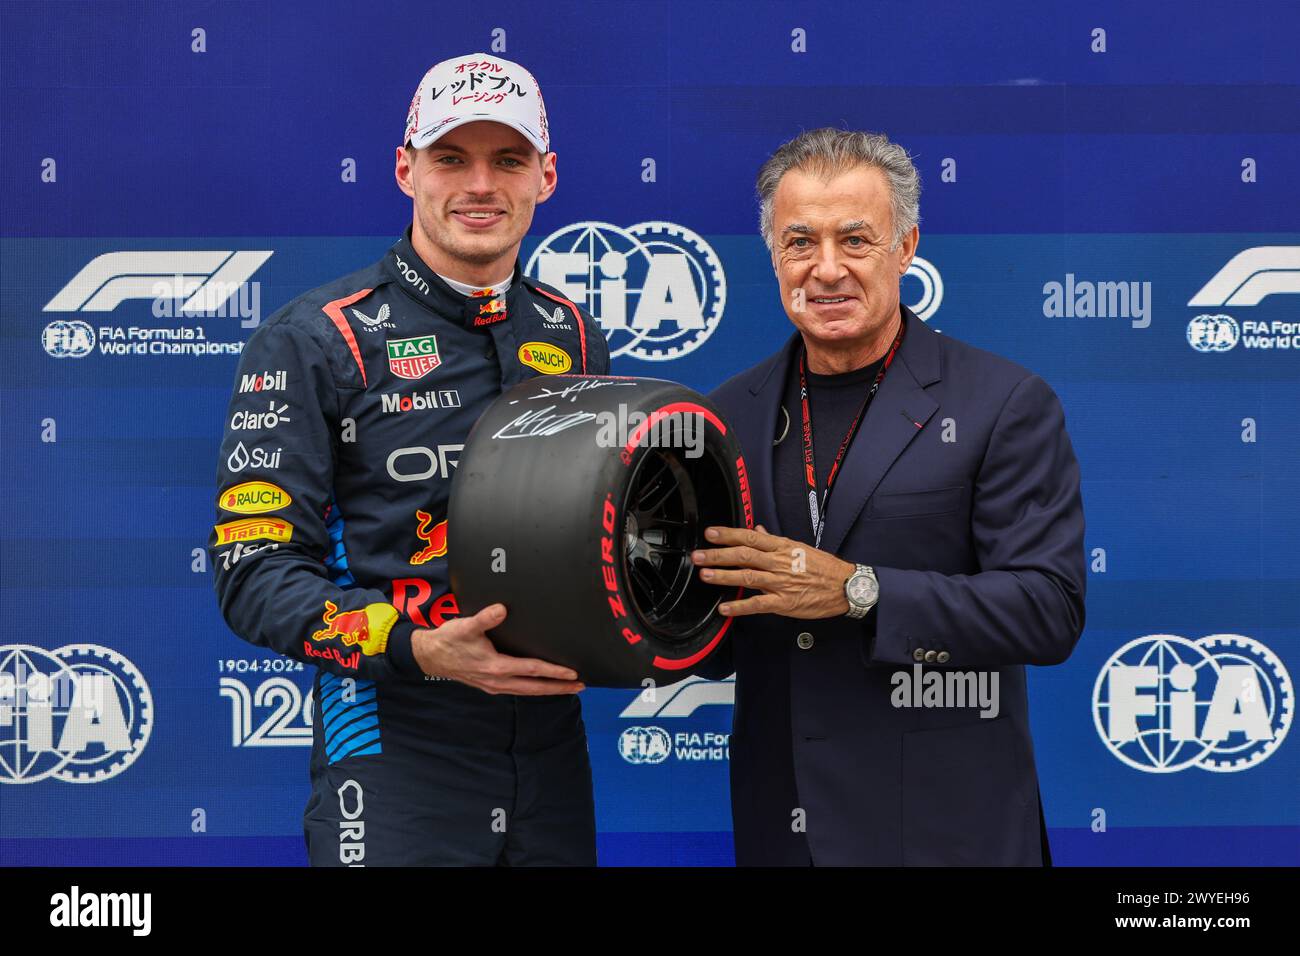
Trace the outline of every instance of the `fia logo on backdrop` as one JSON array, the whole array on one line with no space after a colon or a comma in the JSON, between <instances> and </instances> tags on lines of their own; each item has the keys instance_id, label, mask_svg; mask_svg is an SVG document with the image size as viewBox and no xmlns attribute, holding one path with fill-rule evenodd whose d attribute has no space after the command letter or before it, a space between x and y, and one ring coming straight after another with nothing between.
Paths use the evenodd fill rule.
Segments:
<instances>
[{"instance_id":1,"label":"fia logo on backdrop","mask_svg":"<svg viewBox=\"0 0 1300 956\"><path fill-rule=\"evenodd\" d=\"M97 783L122 773L135 761L149 740L153 721L153 698L142 674L128 659L110 648L92 644L74 644L50 650L28 645L0 646L0 783L23 784L50 778L70 783Z\"/></svg>"},{"instance_id":2,"label":"fia logo on backdrop","mask_svg":"<svg viewBox=\"0 0 1300 956\"><path fill-rule=\"evenodd\" d=\"M1137 638L1117 650L1101 669L1093 689L1094 724L1102 740L1114 756L1132 768L1151 773L1171 773L1193 767L1216 772L1237 772L1255 766L1275 752L1286 736L1292 720L1294 705L1292 682L1283 663L1266 645L1246 636L1217 633L1194 641L1176 635L1156 634Z\"/></svg>"},{"instance_id":3,"label":"fia logo on backdrop","mask_svg":"<svg viewBox=\"0 0 1300 956\"><path fill-rule=\"evenodd\" d=\"M720 258L702 237L687 227L653 220L624 228L606 222L583 222L566 226L543 239L528 260L524 272L585 306L604 330L612 357L626 355L646 361L665 361L680 357L702 346L721 322L726 303L726 281Z\"/></svg>"}]
</instances>

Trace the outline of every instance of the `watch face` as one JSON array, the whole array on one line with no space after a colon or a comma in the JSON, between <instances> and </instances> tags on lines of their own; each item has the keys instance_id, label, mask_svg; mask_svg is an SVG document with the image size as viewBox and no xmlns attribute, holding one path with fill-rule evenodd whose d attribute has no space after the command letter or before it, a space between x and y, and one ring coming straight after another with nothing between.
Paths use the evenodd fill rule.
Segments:
<instances>
[{"instance_id":1,"label":"watch face","mask_svg":"<svg viewBox=\"0 0 1300 956\"><path fill-rule=\"evenodd\" d=\"M849 581L847 589L850 600L855 604L862 605L873 603L877 594L877 586L868 574L857 574Z\"/></svg>"}]
</instances>

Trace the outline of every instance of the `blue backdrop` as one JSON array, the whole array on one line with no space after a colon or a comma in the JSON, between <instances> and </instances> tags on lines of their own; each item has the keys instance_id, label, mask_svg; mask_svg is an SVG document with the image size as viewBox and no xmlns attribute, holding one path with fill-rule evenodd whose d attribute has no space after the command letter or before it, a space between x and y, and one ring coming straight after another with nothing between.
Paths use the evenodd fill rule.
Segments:
<instances>
[{"instance_id":1,"label":"blue backdrop","mask_svg":"<svg viewBox=\"0 0 1300 956\"><path fill-rule=\"evenodd\" d=\"M240 345L259 321L299 293L377 259L411 219L391 172L412 89L431 63L482 50L524 63L538 78L547 103L560 188L538 211L521 255L536 276L556 251L588 257L563 280L599 314L600 256L612 250L629 262L629 298L661 257L686 256L701 304L695 317L609 330L616 374L667 376L705 391L775 350L789 330L756 222L755 171L774 148L802 130L828 124L883 131L912 151L923 180L920 258L902 290L931 326L1031 367L1058 391L1082 467L1090 564L1087 631L1067 664L1031 672L1032 717L1043 799L1057 863L1300 864L1300 743L1289 738L1300 623L1300 203L1300 6L1292 2L791 2L316 3L110 1L0 4L0 335L3 339L0 600L10 629L0 641L0 863L304 863L300 818L307 793L309 670L233 638L219 615L201 550L210 529L216 456ZM693 681L645 699L630 691L585 692L603 863L730 863L726 768L731 686ZM238 270L234 252L268 252L236 292L199 316L145 293L183 270L182 291ZM69 715L98 694L100 718L88 729ZM662 731L672 746L649 759L637 742ZM1191 731L1174 726L1179 692L1192 712Z\"/></svg>"}]
</instances>

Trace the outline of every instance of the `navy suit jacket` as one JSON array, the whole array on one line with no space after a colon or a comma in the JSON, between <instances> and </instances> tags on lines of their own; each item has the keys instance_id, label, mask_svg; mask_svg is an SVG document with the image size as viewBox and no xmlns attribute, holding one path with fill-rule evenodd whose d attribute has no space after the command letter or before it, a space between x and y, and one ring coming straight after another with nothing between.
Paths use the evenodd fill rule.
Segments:
<instances>
[{"instance_id":1,"label":"navy suit jacket","mask_svg":"<svg viewBox=\"0 0 1300 956\"><path fill-rule=\"evenodd\" d=\"M1068 658L1084 626L1085 564L1079 470L1056 393L1039 377L1012 362L937 332L903 306L906 336L844 461L831 496L821 549L875 569L880 588L879 602L865 619L800 620L774 615L739 617L708 674L736 673L736 701L730 747L732 807L737 864L800 864L835 865L1041 865L1049 862L1029 724L1024 665L1054 665ZM711 395L740 440L747 463L756 521L774 534L809 541L809 529L780 527L773 490L773 441L780 433L785 376L801 342L797 331L777 354L722 384ZM924 672L982 672L998 675L998 715L981 718L979 707L894 707L896 672L911 673L930 654ZM801 440L797 418L785 440ZM800 647L800 634L812 635L811 647Z\"/></svg>"}]
</instances>

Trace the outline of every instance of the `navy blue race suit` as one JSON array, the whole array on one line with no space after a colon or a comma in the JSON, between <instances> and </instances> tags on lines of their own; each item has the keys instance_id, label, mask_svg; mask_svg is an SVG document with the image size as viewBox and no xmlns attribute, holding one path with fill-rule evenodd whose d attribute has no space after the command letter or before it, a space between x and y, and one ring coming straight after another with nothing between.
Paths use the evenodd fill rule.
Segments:
<instances>
[{"instance_id":1,"label":"navy blue race suit","mask_svg":"<svg viewBox=\"0 0 1300 956\"><path fill-rule=\"evenodd\" d=\"M501 392L533 375L609 371L607 343L592 316L554 290L523 275L518 259L506 294L464 296L447 285L415 254L408 229L380 262L300 296L275 313L249 338L240 361L218 465L217 522L209 545L220 608L231 629L245 640L315 666L311 795L303 818L310 864L595 864L594 809L585 731L577 695L531 697L489 694L461 683L423 675L411 651L413 629L439 626L457 613L446 561L446 506L458 455L475 420Z\"/></svg>"}]
</instances>

